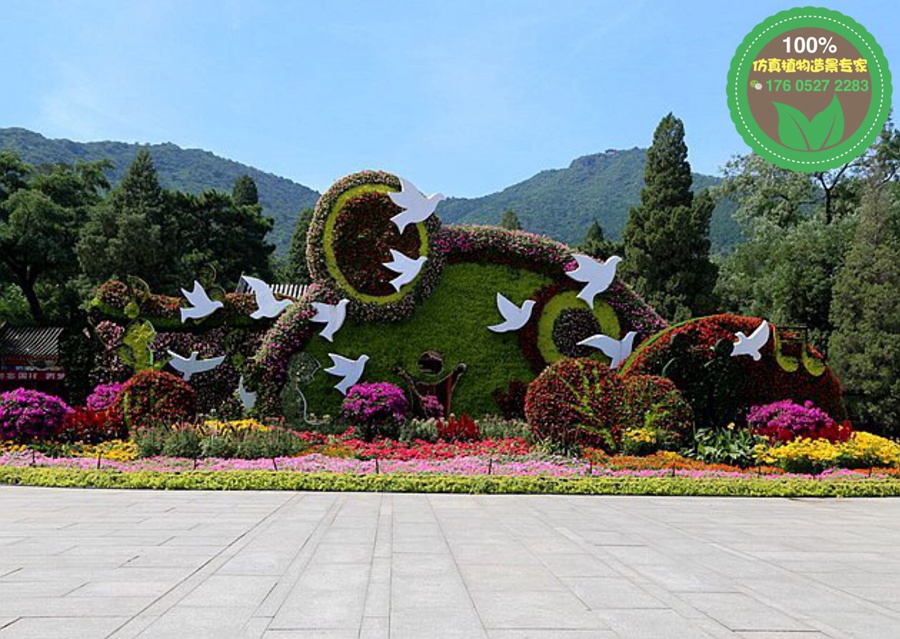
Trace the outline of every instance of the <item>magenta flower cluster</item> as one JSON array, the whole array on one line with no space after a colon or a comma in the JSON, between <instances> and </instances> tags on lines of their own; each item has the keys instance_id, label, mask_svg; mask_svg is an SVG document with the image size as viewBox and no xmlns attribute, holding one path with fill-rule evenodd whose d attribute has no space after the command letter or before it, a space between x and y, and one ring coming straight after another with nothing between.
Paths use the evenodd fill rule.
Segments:
<instances>
[{"instance_id":1,"label":"magenta flower cluster","mask_svg":"<svg viewBox=\"0 0 900 639\"><path fill-rule=\"evenodd\" d=\"M19 388L0 395L0 440L24 443L48 439L61 427L66 416L72 409L60 398L36 391Z\"/></svg>"},{"instance_id":2,"label":"magenta flower cluster","mask_svg":"<svg viewBox=\"0 0 900 639\"><path fill-rule=\"evenodd\" d=\"M388 424L401 424L405 420L408 407L407 400L403 391L395 385L390 383L362 383L354 386L349 389L343 403L342 410L342 418L359 425L365 430L366 426Z\"/></svg>"},{"instance_id":3,"label":"magenta flower cluster","mask_svg":"<svg viewBox=\"0 0 900 639\"><path fill-rule=\"evenodd\" d=\"M835 441L846 440L850 434L850 428L836 423L829 414L808 401L801 405L788 399L769 404L753 407L747 415L747 422L754 432L775 441L785 442L800 438L818 439L823 438Z\"/></svg>"},{"instance_id":4,"label":"magenta flower cluster","mask_svg":"<svg viewBox=\"0 0 900 639\"><path fill-rule=\"evenodd\" d=\"M111 404L115 401L124 385L121 383L115 383L105 384L101 383L96 386L91 394L86 398L86 405L89 410L98 412L107 410Z\"/></svg>"}]
</instances>

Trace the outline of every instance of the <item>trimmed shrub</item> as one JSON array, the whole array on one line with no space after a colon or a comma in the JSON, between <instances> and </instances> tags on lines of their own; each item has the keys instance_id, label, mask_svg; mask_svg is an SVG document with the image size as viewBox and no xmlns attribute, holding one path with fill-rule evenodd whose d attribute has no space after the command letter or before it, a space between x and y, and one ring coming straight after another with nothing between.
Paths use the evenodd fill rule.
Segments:
<instances>
[{"instance_id":1,"label":"trimmed shrub","mask_svg":"<svg viewBox=\"0 0 900 639\"><path fill-rule=\"evenodd\" d=\"M671 380L662 377L646 375L631 375L623 378L623 392L621 427L632 431L639 430L643 432L638 436L644 440L652 439L656 446L642 446L638 448L651 452L676 449L692 436L694 428L694 419L691 407Z\"/></svg>"},{"instance_id":2,"label":"trimmed shrub","mask_svg":"<svg viewBox=\"0 0 900 639\"><path fill-rule=\"evenodd\" d=\"M549 440L560 446L567 448L587 445L601 448L609 452L616 450L620 440L623 388L624 384L621 378L604 363L586 359L571 359L558 362L548 367L530 384L526 395L525 408L526 417L536 441Z\"/></svg>"},{"instance_id":3,"label":"trimmed shrub","mask_svg":"<svg viewBox=\"0 0 900 639\"><path fill-rule=\"evenodd\" d=\"M369 441L378 436L396 437L400 426L405 422L408 406L405 395L399 387L389 383L364 383L350 387L342 405L342 418L350 422L359 429L363 438Z\"/></svg>"},{"instance_id":4,"label":"trimmed shrub","mask_svg":"<svg viewBox=\"0 0 900 639\"><path fill-rule=\"evenodd\" d=\"M192 419L196 411L196 393L192 387L177 376L157 371L144 371L131 378L124 386L109 412L110 418L122 424L128 432L139 429L156 425L165 425L183 422Z\"/></svg>"},{"instance_id":5,"label":"trimmed shrub","mask_svg":"<svg viewBox=\"0 0 900 639\"><path fill-rule=\"evenodd\" d=\"M696 421L699 426L721 429L730 423L743 424L749 408L786 399L796 402L811 401L840 423L846 419L839 381L824 363L822 356L808 345L801 342L798 335L772 327L773 336L760 351L762 358L758 362L747 356L731 357L736 332L741 331L748 335L760 325L761 319L728 314L723 314L688 321L658 334L640 345L622 367L621 375L643 374L660 375L673 380L693 409Z\"/></svg>"},{"instance_id":6,"label":"trimmed shrub","mask_svg":"<svg viewBox=\"0 0 900 639\"><path fill-rule=\"evenodd\" d=\"M0 440L12 441L18 443L31 443L51 439L61 427L67 414L72 410L61 398L32 390L20 388L0 395Z\"/></svg>"},{"instance_id":7,"label":"trimmed shrub","mask_svg":"<svg viewBox=\"0 0 900 639\"><path fill-rule=\"evenodd\" d=\"M445 421L437 421L437 430L439 439L450 442L469 441L475 441L481 438L481 434L477 424L469 415L464 415L458 418L452 416Z\"/></svg>"},{"instance_id":8,"label":"trimmed shrub","mask_svg":"<svg viewBox=\"0 0 900 639\"><path fill-rule=\"evenodd\" d=\"M825 439L833 442L846 441L853 431L848 423L838 424L826 413L809 401L801 405L788 400L783 400L778 402L752 408L748 414L747 421L754 433L765 437L773 442L788 442L798 438Z\"/></svg>"},{"instance_id":9,"label":"trimmed shrub","mask_svg":"<svg viewBox=\"0 0 900 639\"><path fill-rule=\"evenodd\" d=\"M426 419L440 419L444 417L444 408L439 399L433 395L426 395L422 397L422 407Z\"/></svg>"},{"instance_id":10,"label":"trimmed shrub","mask_svg":"<svg viewBox=\"0 0 900 639\"><path fill-rule=\"evenodd\" d=\"M87 408L75 408L66 415L60 428L55 434L54 438L61 443L69 443L96 444L111 440L123 439L128 436L120 422L109 418L106 411Z\"/></svg>"},{"instance_id":11,"label":"trimmed shrub","mask_svg":"<svg viewBox=\"0 0 900 639\"><path fill-rule=\"evenodd\" d=\"M124 386L122 383L115 383L105 384L101 383L94 388L92 394L87 397L86 402L86 406L89 410L94 412L105 411L112 405Z\"/></svg>"}]
</instances>

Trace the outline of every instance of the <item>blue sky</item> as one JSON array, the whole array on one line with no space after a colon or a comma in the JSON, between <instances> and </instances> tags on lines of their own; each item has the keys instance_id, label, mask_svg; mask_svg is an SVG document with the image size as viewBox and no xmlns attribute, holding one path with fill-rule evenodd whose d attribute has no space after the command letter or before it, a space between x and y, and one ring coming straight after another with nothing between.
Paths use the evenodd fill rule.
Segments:
<instances>
[{"instance_id":1,"label":"blue sky","mask_svg":"<svg viewBox=\"0 0 900 639\"><path fill-rule=\"evenodd\" d=\"M489 0L422 1L234 0L34 1L0 0L0 44L5 88L0 106L0 127L21 126L51 137L88 141L167 142L204 149L323 190L342 175L366 168L385 169L405 176L427 192L470 197L493 192L545 169L563 167L576 157L609 149L648 145L657 122L670 110L684 120L693 170L715 174L731 155L747 151L729 118L724 91L727 69L736 47L755 24L772 14L801 4L775 1ZM879 41L900 82L900 3L890 0L819 1L814 3L844 12L865 26Z\"/></svg>"}]
</instances>

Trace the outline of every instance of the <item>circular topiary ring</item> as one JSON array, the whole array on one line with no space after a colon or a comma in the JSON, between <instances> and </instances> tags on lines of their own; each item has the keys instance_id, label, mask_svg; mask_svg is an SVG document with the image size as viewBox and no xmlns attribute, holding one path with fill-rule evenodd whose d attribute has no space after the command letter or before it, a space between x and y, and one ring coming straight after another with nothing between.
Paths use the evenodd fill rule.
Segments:
<instances>
[{"instance_id":1,"label":"circular topiary ring","mask_svg":"<svg viewBox=\"0 0 900 639\"><path fill-rule=\"evenodd\" d=\"M359 321L395 321L409 316L419 301L428 297L436 284L443 264L443 256L434 249L432 238L440 228L440 221L434 214L422 222L408 225L401 234L391 218L404 210L392 202L388 193L401 191L399 177L380 171L362 171L339 180L319 199L313 215L308 236L307 260L312 280L332 290L337 296L350 300L349 313ZM383 265L392 260L390 249L396 250L412 259L427 258L417 276L397 291L390 282L399 275Z\"/></svg>"}]
</instances>

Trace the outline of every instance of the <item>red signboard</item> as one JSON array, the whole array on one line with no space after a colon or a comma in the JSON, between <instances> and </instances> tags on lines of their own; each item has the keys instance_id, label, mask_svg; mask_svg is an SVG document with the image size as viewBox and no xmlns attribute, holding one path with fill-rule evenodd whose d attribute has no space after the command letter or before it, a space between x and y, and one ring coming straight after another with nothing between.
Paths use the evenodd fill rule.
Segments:
<instances>
[{"instance_id":1,"label":"red signboard","mask_svg":"<svg viewBox=\"0 0 900 639\"><path fill-rule=\"evenodd\" d=\"M65 371L0 371L0 381L59 381L65 379Z\"/></svg>"}]
</instances>

